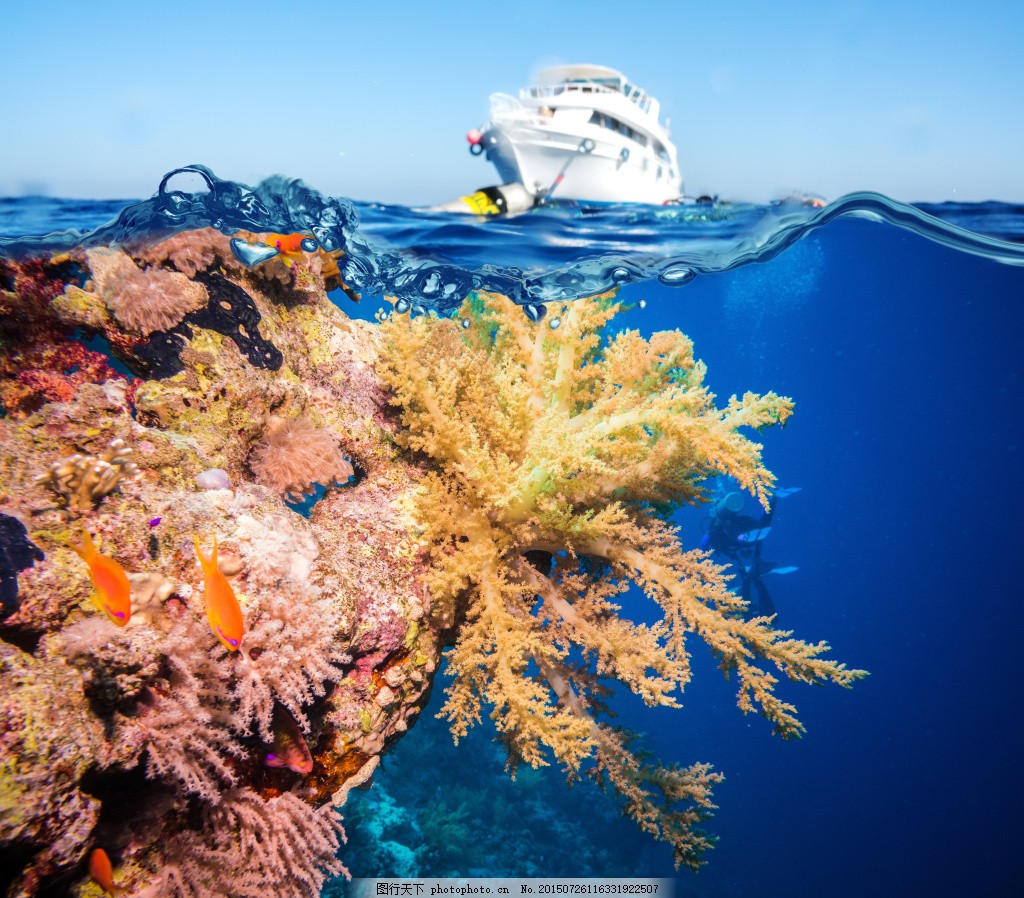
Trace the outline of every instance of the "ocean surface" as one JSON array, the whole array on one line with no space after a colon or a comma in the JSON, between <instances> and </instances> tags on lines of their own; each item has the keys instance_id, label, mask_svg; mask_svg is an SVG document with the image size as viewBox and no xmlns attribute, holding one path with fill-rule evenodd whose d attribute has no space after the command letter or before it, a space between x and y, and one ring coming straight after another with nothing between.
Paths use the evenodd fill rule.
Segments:
<instances>
[{"instance_id":1,"label":"ocean surface","mask_svg":"<svg viewBox=\"0 0 1024 898\"><path fill-rule=\"evenodd\" d=\"M872 675L849 690L782 685L781 696L797 705L808 734L798 742L782 742L760 716L742 716L710 653L697 652L682 711L652 711L623 701L615 708L662 761L710 761L727 779L714 791L719 808L707 828L721 839L699 874L674 874L669 849L642 836L587 782L568 789L557 770L523 771L513 784L485 727L455 748L435 713L444 696L438 687L420 721L385 760L370 791L353 795L343 811L350 840L341 855L354 875L676 875L679 897L1024 895L1021 812L1024 801L1024 650L1024 207L1001 203L910 206L876 194L855 194L817 210L796 201L769 206L589 207L562 204L503 221L331 199L283 177L247 188L194 166L168 177L149 201L89 201L31 197L0 199L0 253L19 254L194 227L311 232L325 249L346 249L345 280L364 296L359 306L338 298L345 311L372 320L387 292L413 313L449 313L472 288L501 289L537 318L540 302L570 301L617 285L632 309L613 323L647 332L678 328L691 337L718 397L771 390L794 397L797 411L787 427L764 434L766 464L794 493L779 501L763 556L796 571L768 578L780 625L811 641L826 639L839 659ZM700 542L707 513L688 509L677 517L687 547Z\"/></svg>"}]
</instances>

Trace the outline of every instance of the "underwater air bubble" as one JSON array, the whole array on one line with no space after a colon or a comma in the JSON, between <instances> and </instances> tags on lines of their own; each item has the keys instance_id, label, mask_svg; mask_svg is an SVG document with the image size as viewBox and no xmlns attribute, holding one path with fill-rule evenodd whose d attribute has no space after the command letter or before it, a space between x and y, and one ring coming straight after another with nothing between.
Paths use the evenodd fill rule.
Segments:
<instances>
[{"instance_id":1,"label":"underwater air bubble","mask_svg":"<svg viewBox=\"0 0 1024 898\"><path fill-rule=\"evenodd\" d=\"M662 271L659 275L659 281L667 286L679 286L689 282L696 277L696 272L691 268L685 265L672 265Z\"/></svg>"},{"instance_id":2,"label":"underwater air bubble","mask_svg":"<svg viewBox=\"0 0 1024 898\"><path fill-rule=\"evenodd\" d=\"M545 306L538 304L528 304L523 307L525 314L529 317L531 321L537 322L543 319L547 313L547 310Z\"/></svg>"},{"instance_id":3,"label":"underwater air bubble","mask_svg":"<svg viewBox=\"0 0 1024 898\"><path fill-rule=\"evenodd\" d=\"M191 208L191 201L188 196L180 192L172 192L165 195L165 212L168 214L183 214Z\"/></svg>"},{"instance_id":4,"label":"underwater air bubble","mask_svg":"<svg viewBox=\"0 0 1024 898\"><path fill-rule=\"evenodd\" d=\"M279 250L275 247L260 243L251 243L234 237L230 242L231 249L236 258L246 266L251 268L270 259L279 254Z\"/></svg>"},{"instance_id":5,"label":"underwater air bubble","mask_svg":"<svg viewBox=\"0 0 1024 898\"><path fill-rule=\"evenodd\" d=\"M400 314L408 312L411 307L410 301L403 299L398 299L395 304L395 311Z\"/></svg>"},{"instance_id":6,"label":"underwater air bubble","mask_svg":"<svg viewBox=\"0 0 1024 898\"><path fill-rule=\"evenodd\" d=\"M318 243L315 239L308 237L299 242L303 251L311 253L316 252L319 247Z\"/></svg>"},{"instance_id":7,"label":"underwater air bubble","mask_svg":"<svg viewBox=\"0 0 1024 898\"><path fill-rule=\"evenodd\" d=\"M318 227L311 228L316 239L319 243L319 246L327 252L332 252L339 248L338 243L331 231L325 228Z\"/></svg>"},{"instance_id":8,"label":"underwater air bubble","mask_svg":"<svg viewBox=\"0 0 1024 898\"><path fill-rule=\"evenodd\" d=\"M553 317L549 322L549 327L552 329L556 329L560 326L561 322L560 317Z\"/></svg>"},{"instance_id":9,"label":"underwater air bubble","mask_svg":"<svg viewBox=\"0 0 1024 898\"><path fill-rule=\"evenodd\" d=\"M416 303L412 307L412 313L414 317L426 314L426 307L421 304Z\"/></svg>"},{"instance_id":10,"label":"underwater air bubble","mask_svg":"<svg viewBox=\"0 0 1024 898\"><path fill-rule=\"evenodd\" d=\"M464 318L461 323L463 329L469 329L471 325L470 319Z\"/></svg>"},{"instance_id":11,"label":"underwater air bubble","mask_svg":"<svg viewBox=\"0 0 1024 898\"><path fill-rule=\"evenodd\" d=\"M639 308L641 309L645 309L647 304L646 300L644 299L640 299L638 303Z\"/></svg>"},{"instance_id":12,"label":"underwater air bubble","mask_svg":"<svg viewBox=\"0 0 1024 898\"><path fill-rule=\"evenodd\" d=\"M631 276L628 269L621 267L616 267L611 273L611 279L617 283L624 283L629 281Z\"/></svg>"}]
</instances>

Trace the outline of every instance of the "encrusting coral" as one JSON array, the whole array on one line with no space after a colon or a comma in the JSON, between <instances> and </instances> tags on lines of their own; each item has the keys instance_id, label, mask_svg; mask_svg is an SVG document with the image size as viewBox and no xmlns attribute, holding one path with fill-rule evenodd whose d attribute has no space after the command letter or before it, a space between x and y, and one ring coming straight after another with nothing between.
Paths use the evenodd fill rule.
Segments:
<instances>
[{"instance_id":1,"label":"encrusting coral","mask_svg":"<svg viewBox=\"0 0 1024 898\"><path fill-rule=\"evenodd\" d=\"M417 499L417 511L434 563L428 578L435 611L455 635L448 659L452 677L443 711L457 741L488 707L512 764L544 765L550 752L574 777L584 771L619 794L624 810L647 832L672 844L677 863L696 868L714 840L698 827L711 811L711 786L722 778L705 763L685 768L649 764L631 748L632 737L602 721L604 679L615 679L651 705L678 707L676 695L690 680L688 633L702 639L739 684L738 706L745 712L758 709L786 739L803 733L793 707L775 696L776 678L763 663L800 682L850 684L865 673L825 658L827 643L808 644L773 626L771 617L746 618L746 602L729 590L724 572L699 550L685 551L662 510L704 500L701 483L716 473L730 475L766 505L773 479L760 460L760 446L738 432L787 422L793 402L773 394L733 397L723 409L716 408L688 339L677 331L656 333L648 341L632 330L605 339L602 330L620 307L608 297L563 306L558 327L532 324L511 300L481 293L455 319L388 317L381 373L402 413L401 442L434 463ZM619 597L630 584L640 588L662 613L656 624L637 624L622 616Z\"/></svg>"}]
</instances>

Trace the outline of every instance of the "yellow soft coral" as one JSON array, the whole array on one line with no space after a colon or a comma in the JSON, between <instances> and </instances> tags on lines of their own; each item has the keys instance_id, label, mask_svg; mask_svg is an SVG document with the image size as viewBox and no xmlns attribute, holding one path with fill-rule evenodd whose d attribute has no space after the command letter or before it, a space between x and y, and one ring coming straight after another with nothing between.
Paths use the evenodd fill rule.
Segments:
<instances>
[{"instance_id":1,"label":"yellow soft coral","mask_svg":"<svg viewBox=\"0 0 1024 898\"><path fill-rule=\"evenodd\" d=\"M606 340L603 329L620 307L609 296L565 306L558 328L531 322L506 298L481 293L466 304L459 320L391 316L385 323L385 347L380 371L403 415L405 447L430 457L436 469L427 476L417 510L434 559L429 584L444 625L452 628L455 644L448 656L452 681L443 710L458 740L488 707L514 766L545 764L548 750L574 776L583 770L618 793L626 811L644 830L672 844L677 862L696 868L714 840L697 826L712 811L711 786L722 778L704 763L682 768L647 764L631 750L631 737L599 720L607 677L618 680L650 705L679 706L676 697L691 677L686 636L695 632L739 681L741 710L759 709L785 738L803 733L793 707L774 696L775 678L762 663L802 682L848 685L865 674L823 657L827 643L807 644L772 626L772 618L745 619L746 603L727 588L723 570L700 551L683 551L675 530L659 516L659 509L704 501L703 482L712 475L729 474L766 505L773 478L760 462L760 447L737 431L786 422L793 402L773 394L733 397L724 409L717 409L688 339L678 331L656 333L648 340L629 330ZM648 626L625 619L613 599L634 583L661 608L660 621Z\"/></svg>"}]
</instances>

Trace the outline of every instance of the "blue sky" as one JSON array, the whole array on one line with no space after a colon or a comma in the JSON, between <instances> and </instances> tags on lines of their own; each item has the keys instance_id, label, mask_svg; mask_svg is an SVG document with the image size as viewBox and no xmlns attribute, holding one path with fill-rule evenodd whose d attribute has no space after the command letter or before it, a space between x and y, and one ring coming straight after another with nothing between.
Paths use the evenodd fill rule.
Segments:
<instances>
[{"instance_id":1,"label":"blue sky","mask_svg":"<svg viewBox=\"0 0 1024 898\"><path fill-rule=\"evenodd\" d=\"M833 197L858 189L877 190L907 201L1024 199L1024 4L1018 0L807 2L631 2L530 0L459 2L193 2L165 4L36 0L9 5L3 20L4 139L0 142L0 194L35 192L94 198L150 196L165 172L185 163L205 162L221 177L252 183L273 172L294 176L329 194L410 205L442 202L498 180L489 164L468 154L464 132L484 122L490 91L517 92L544 63L591 62L614 66L661 100L679 150L688 192L760 201L798 189Z\"/></svg>"}]
</instances>

